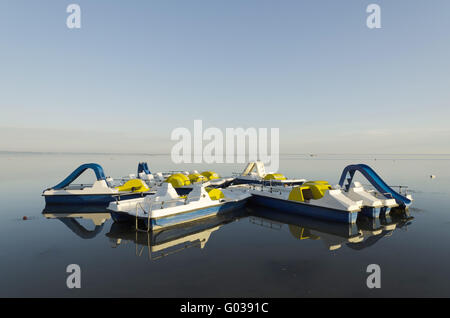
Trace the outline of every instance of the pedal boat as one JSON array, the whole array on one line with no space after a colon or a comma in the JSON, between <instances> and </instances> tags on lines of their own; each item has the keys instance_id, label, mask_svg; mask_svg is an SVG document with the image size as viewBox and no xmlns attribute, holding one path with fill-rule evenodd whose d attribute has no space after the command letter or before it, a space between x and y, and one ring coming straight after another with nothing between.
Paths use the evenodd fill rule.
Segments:
<instances>
[{"instance_id":1,"label":"pedal boat","mask_svg":"<svg viewBox=\"0 0 450 318\"><path fill-rule=\"evenodd\" d=\"M110 203L108 208L114 221L119 222L135 222L137 229L155 230L201 219L244 207L247 200L251 194L235 190L206 188L203 184L198 184L194 185L192 190L188 195L180 197L171 183L165 182L158 189L155 195L149 196L142 198L126 200L120 200Z\"/></svg>"},{"instance_id":2,"label":"pedal boat","mask_svg":"<svg viewBox=\"0 0 450 318\"><path fill-rule=\"evenodd\" d=\"M233 184L252 184L277 185L281 185L285 186L290 185L290 186L303 184L307 180L303 179L287 179L284 175L277 173L267 173L265 169L264 163L260 161L249 162L241 174L237 174L234 179Z\"/></svg>"},{"instance_id":3,"label":"pedal boat","mask_svg":"<svg viewBox=\"0 0 450 318\"><path fill-rule=\"evenodd\" d=\"M143 197L149 194L153 193L147 185L142 180L136 179L127 180L124 184L117 186L113 185L114 180L111 178L106 178L102 167L95 163L88 163L80 166L76 169L65 179L54 187L44 190L42 195L44 196L47 205L76 205L80 204L99 205L106 207L110 202L118 199ZM76 185L72 182L88 169L93 170L97 180L92 184L80 184Z\"/></svg>"},{"instance_id":4,"label":"pedal boat","mask_svg":"<svg viewBox=\"0 0 450 318\"><path fill-rule=\"evenodd\" d=\"M339 189L334 189L325 181L308 181L299 186L265 186L261 184L245 185L235 185L228 188L240 189L252 195L251 201L255 204L293 214L329 221L353 224L356 222L358 213L361 211L362 201L354 201L344 195L343 191Z\"/></svg>"}]
</instances>

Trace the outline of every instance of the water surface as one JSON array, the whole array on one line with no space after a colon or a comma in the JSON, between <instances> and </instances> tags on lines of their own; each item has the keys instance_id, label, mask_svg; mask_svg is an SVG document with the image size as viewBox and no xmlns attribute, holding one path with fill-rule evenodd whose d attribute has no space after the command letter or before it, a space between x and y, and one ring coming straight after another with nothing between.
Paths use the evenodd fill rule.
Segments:
<instances>
[{"instance_id":1,"label":"water surface","mask_svg":"<svg viewBox=\"0 0 450 318\"><path fill-rule=\"evenodd\" d=\"M0 218L0 297L16 296L39 297L53 296L174 297L367 297L450 296L449 278L450 258L450 156L428 155L317 155L284 155L280 161L280 172L288 176L325 180L336 185L343 167L352 163L365 163L371 166L391 185L408 185L415 199L409 214L380 220L360 219L356 227L326 223L280 215L273 211L255 207L160 233L137 233L131 228L113 223L105 212L87 208L83 211L59 210L44 210L43 190L58 183L80 164L95 161L103 166L107 175L119 177L134 173L139 161L147 161L152 170L214 170L223 175L241 171L244 165L174 165L168 156L122 155L0 153L0 195L2 204ZM70 264L79 264L82 272L82 289L66 288L66 267ZM368 264L380 264L382 287L373 291L366 286ZM90 182L94 175L85 175L81 181Z\"/></svg>"}]
</instances>

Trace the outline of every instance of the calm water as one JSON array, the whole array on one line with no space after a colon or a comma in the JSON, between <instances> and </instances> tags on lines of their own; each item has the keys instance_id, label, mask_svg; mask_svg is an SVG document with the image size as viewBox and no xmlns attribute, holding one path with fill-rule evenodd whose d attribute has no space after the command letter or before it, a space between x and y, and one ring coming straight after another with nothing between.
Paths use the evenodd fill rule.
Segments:
<instances>
[{"instance_id":1,"label":"calm water","mask_svg":"<svg viewBox=\"0 0 450 318\"><path fill-rule=\"evenodd\" d=\"M252 208L197 223L191 226L151 234L137 233L131 228L113 223L103 211L72 211L65 209L44 211L43 189L55 185L81 163L96 162L103 166L107 175L118 177L134 173L139 161L147 161L154 171L184 169L214 170L225 176L243 169L243 164L214 166L194 165L175 166L167 156L32 154L0 153L0 196L1 200L0 227L0 296L92 296L207 297L267 296L272 297L327 297L334 296L351 297L450 296L449 274L450 256L450 156L332 155L314 157L295 155L281 157L280 171L287 176L326 180L336 185L343 167L351 163L368 163L392 185L409 185L415 200L409 214L376 221L360 219L356 227L315 222L311 220L283 216L268 210ZM66 265L80 264L82 273L82 289L70 290L66 287ZM381 289L371 290L366 287L366 266L373 263L381 265ZM92 176L82 177L89 181Z\"/></svg>"}]
</instances>

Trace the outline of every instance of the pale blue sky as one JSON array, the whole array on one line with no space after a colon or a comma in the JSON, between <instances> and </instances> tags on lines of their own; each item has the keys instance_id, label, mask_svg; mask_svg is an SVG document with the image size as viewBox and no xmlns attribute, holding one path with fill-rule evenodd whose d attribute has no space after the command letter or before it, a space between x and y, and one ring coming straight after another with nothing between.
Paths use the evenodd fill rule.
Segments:
<instances>
[{"instance_id":1,"label":"pale blue sky","mask_svg":"<svg viewBox=\"0 0 450 318\"><path fill-rule=\"evenodd\" d=\"M450 153L450 0L424 1L292 0L230 0L86 1L42 1L0 0L0 150L126 152L162 153L171 150L170 131L179 126L192 128L194 119L203 119L205 127L280 127L281 151L287 153L359 153ZM73 31L66 27L66 6L78 2L82 11L82 29ZM374 2L381 6L382 29L373 30L366 28L366 6Z\"/></svg>"}]
</instances>

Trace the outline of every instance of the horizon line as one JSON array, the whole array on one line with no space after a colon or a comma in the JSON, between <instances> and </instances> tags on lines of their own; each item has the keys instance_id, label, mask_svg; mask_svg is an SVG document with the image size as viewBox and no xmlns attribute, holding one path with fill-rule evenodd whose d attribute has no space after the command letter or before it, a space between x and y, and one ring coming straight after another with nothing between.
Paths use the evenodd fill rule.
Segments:
<instances>
[{"instance_id":1,"label":"horizon line","mask_svg":"<svg viewBox=\"0 0 450 318\"><path fill-rule=\"evenodd\" d=\"M116 152L89 152L81 151L77 152L57 151L18 151L0 150L0 153L5 154L68 154L73 154L106 155L138 155L155 156L159 156L170 155L170 153L140 153L132 152L128 153ZM328 155L429 155L446 156L450 156L450 153L351 153L345 152L341 153L329 152L331 153L323 152L325 153L315 152L306 152L302 153L279 153L279 155L305 155L309 156Z\"/></svg>"}]
</instances>

